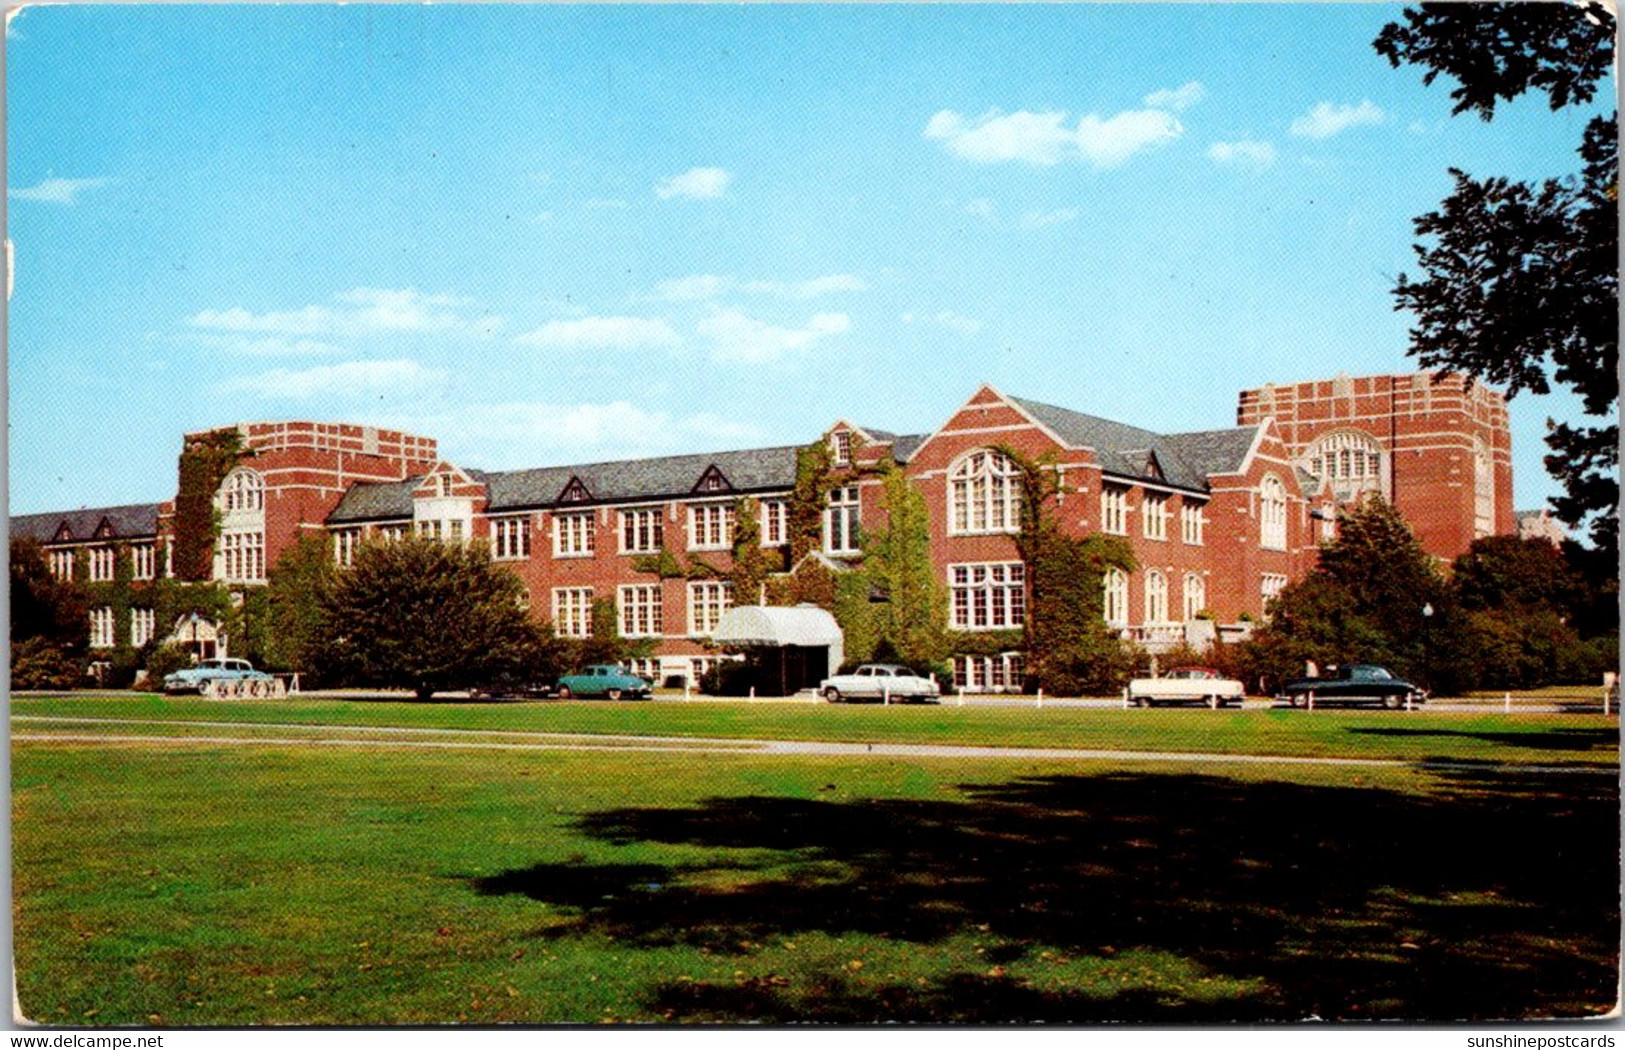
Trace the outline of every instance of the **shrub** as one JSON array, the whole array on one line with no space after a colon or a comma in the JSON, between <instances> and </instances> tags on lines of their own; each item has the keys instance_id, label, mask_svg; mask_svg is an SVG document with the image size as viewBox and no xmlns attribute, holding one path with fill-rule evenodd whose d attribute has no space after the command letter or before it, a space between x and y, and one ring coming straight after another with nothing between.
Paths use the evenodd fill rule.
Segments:
<instances>
[{"instance_id":1,"label":"shrub","mask_svg":"<svg viewBox=\"0 0 1625 1050\"><path fill-rule=\"evenodd\" d=\"M43 637L36 637L11 645L12 672L12 688L25 690L70 689L80 686L86 675L86 664Z\"/></svg>"},{"instance_id":2,"label":"shrub","mask_svg":"<svg viewBox=\"0 0 1625 1050\"><path fill-rule=\"evenodd\" d=\"M191 651L180 643L169 643L156 648L148 658L146 665L149 683L155 688L161 688L163 678L173 672L192 666L193 660Z\"/></svg>"}]
</instances>

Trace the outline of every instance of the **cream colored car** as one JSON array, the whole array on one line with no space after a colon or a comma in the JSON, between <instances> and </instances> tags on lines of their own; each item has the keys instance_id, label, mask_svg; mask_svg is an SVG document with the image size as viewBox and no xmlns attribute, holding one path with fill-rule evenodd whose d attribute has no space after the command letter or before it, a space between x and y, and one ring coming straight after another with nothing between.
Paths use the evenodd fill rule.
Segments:
<instances>
[{"instance_id":1,"label":"cream colored car","mask_svg":"<svg viewBox=\"0 0 1625 1050\"><path fill-rule=\"evenodd\" d=\"M1239 706L1244 698L1244 687L1240 681L1224 677L1214 669L1202 667L1177 667L1156 678L1139 678L1132 681L1129 687L1129 701L1137 706L1149 707L1158 704L1189 703L1202 703L1215 709L1232 704Z\"/></svg>"}]
</instances>

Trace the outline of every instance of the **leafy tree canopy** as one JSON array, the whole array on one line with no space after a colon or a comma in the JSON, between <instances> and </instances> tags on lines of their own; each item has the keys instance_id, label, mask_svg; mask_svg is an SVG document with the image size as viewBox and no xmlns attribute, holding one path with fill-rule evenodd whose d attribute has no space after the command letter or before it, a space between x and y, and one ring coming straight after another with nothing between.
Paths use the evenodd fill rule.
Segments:
<instances>
[{"instance_id":1,"label":"leafy tree canopy","mask_svg":"<svg viewBox=\"0 0 1625 1050\"><path fill-rule=\"evenodd\" d=\"M1396 308L1414 314L1410 353L1426 367L1447 369L1505 386L1509 397L1525 390L1545 395L1555 381L1577 393L1588 416L1603 417L1598 425L1549 424L1547 468L1566 492L1552 503L1557 516L1574 526L1590 521L1591 541L1608 551L1617 550L1617 426L1612 420L1618 393L1617 113L1591 119L1579 149L1583 169L1578 176L1533 184L1497 177L1478 179L1452 168L1456 188L1437 210L1415 220L1421 279L1401 275L1394 290ZM1591 102L1613 63L1615 17L1599 3L1424 4L1383 29L1373 46L1396 67L1403 62L1423 66L1425 84L1443 73L1457 80L1455 112L1473 111L1488 121L1498 104L1533 90L1546 93L1552 109Z\"/></svg>"},{"instance_id":2,"label":"leafy tree canopy","mask_svg":"<svg viewBox=\"0 0 1625 1050\"><path fill-rule=\"evenodd\" d=\"M11 641L16 643L40 637L53 646L72 651L83 651L88 641L88 606L82 593L71 584L57 579L51 572L42 547L35 541L24 538L14 538L10 550L10 609Z\"/></svg>"},{"instance_id":3,"label":"leafy tree canopy","mask_svg":"<svg viewBox=\"0 0 1625 1050\"><path fill-rule=\"evenodd\" d=\"M321 614L325 625L324 664L356 684L411 688L424 700L437 690L461 688L503 675L523 675L544 655L546 634L521 605L522 586L516 575L494 564L483 544L463 545L410 536L395 542L364 544L322 600Z\"/></svg>"}]
</instances>

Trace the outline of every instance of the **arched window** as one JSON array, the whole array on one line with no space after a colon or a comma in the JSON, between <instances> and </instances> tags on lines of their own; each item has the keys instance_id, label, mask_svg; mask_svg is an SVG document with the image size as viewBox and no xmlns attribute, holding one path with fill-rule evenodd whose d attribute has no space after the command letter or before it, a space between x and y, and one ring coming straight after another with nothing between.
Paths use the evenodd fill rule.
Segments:
<instances>
[{"instance_id":1,"label":"arched window","mask_svg":"<svg viewBox=\"0 0 1625 1050\"><path fill-rule=\"evenodd\" d=\"M1168 596L1166 579L1160 571L1151 570L1146 573L1144 603L1146 624L1159 624L1168 622Z\"/></svg>"},{"instance_id":2,"label":"arched window","mask_svg":"<svg viewBox=\"0 0 1625 1050\"><path fill-rule=\"evenodd\" d=\"M1474 437L1474 468L1475 536L1491 536L1495 530L1495 484L1493 460L1488 449L1480 438Z\"/></svg>"},{"instance_id":3,"label":"arched window","mask_svg":"<svg viewBox=\"0 0 1625 1050\"><path fill-rule=\"evenodd\" d=\"M1114 627L1127 625L1128 591L1128 576L1122 569L1112 568L1106 571L1103 578L1103 620Z\"/></svg>"},{"instance_id":4,"label":"arched window","mask_svg":"<svg viewBox=\"0 0 1625 1050\"><path fill-rule=\"evenodd\" d=\"M1260 505L1260 546L1265 549L1286 550L1287 518L1286 489L1282 482L1272 474L1263 479L1259 489Z\"/></svg>"},{"instance_id":5,"label":"arched window","mask_svg":"<svg viewBox=\"0 0 1625 1050\"><path fill-rule=\"evenodd\" d=\"M1200 574L1192 572L1185 574L1183 581L1183 620L1189 621L1195 619L1198 613L1206 608L1205 581Z\"/></svg>"},{"instance_id":6,"label":"arched window","mask_svg":"<svg viewBox=\"0 0 1625 1050\"><path fill-rule=\"evenodd\" d=\"M1004 533L1015 532L1019 525L1017 470L1013 463L1003 455L982 449L965 457L950 471L950 534Z\"/></svg>"},{"instance_id":7,"label":"arched window","mask_svg":"<svg viewBox=\"0 0 1625 1050\"><path fill-rule=\"evenodd\" d=\"M1308 473L1331 483L1333 491L1339 499L1349 499L1362 493L1382 490L1383 456L1381 446L1374 437L1361 431L1340 429L1322 435L1309 445L1298 462Z\"/></svg>"},{"instance_id":8,"label":"arched window","mask_svg":"<svg viewBox=\"0 0 1625 1050\"><path fill-rule=\"evenodd\" d=\"M264 483L260 475L252 470L239 469L229 473L222 483L220 493L222 509L226 511L259 510L264 507Z\"/></svg>"}]
</instances>

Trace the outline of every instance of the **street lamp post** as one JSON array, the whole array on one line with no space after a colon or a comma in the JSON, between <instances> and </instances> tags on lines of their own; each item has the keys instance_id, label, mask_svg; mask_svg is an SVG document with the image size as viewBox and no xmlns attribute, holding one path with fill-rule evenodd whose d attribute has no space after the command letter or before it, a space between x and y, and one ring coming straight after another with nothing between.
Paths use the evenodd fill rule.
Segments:
<instances>
[{"instance_id":1,"label":"street lamp post","mask_svg":"<svg viewBox=\"0 0 1625 1050\"><path fill-rule=\"evenodd\" d=\"M1431 669L1430 634L1431 621L1435 611L1430 602L1424 604L1421 610L1422 622L1423 668L1424 685L1431 692L1432 688Z\"/></svg>"}]
</instances>

